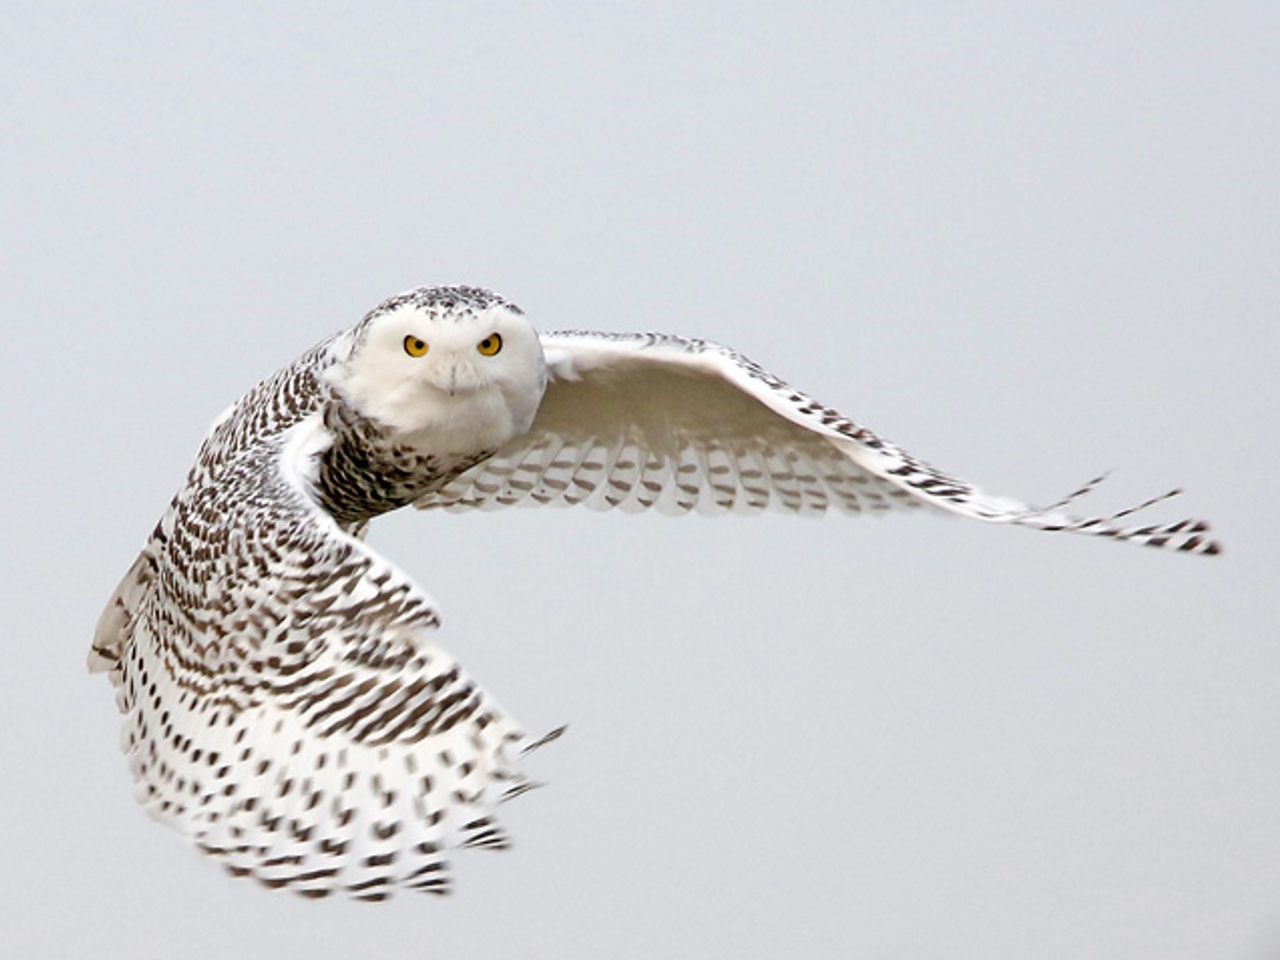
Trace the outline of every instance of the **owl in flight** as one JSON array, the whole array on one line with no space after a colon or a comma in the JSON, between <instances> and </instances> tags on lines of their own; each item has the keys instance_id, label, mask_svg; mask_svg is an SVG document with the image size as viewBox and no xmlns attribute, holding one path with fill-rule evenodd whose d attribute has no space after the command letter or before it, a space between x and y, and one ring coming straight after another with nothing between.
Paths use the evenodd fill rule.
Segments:
<instances>
[{"instance_id":1,"label":"owl in flight","mask_svg":"<svg viewBox=\"0 0 1280 960\"><path fill-rule=\"evenodd\" d=\"M399 887L441 894L449 889L448 854L453 847L505 847L494 806L535 786L518 767L520 756L559 733L533 741L435 640L440 617L426 592L363 541L370 519L406 505L453 511L543 504L672 512L841 511L856 514L926 506L990 522L1094 535L1188 553L1217 553L1203 521L1129 527L1123 517L1080 518L1063 509L1093 485L1044 510L985 492L908 454L721 345L671 336L566 332L539 335L517 307L487 290L430 286L395 296L254 388L215 421L190 472L99 619L89 658L90 669L109 672L124 719L122 739L143 805L237 874L314 897L336 892L367 900L384 899Z\"/></svg>"}]
</instances>

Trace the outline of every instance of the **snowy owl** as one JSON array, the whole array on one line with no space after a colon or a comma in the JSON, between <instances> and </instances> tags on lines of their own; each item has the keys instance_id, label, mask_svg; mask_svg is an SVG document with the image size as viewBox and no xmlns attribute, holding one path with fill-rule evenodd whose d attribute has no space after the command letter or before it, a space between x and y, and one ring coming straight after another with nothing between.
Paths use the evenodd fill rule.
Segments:
<instances>
[{"instance_id":1,"label":"snowy owl","mask_svg":"<svg viewBox=\"0 0 1280 960\"><path fill-rule=\"evenodd\" d=\"M237 874L314 897L336 892L375 901L400 888L447 892L451 848L505 846L493 807L535 785L518 767L521 756L559 732L533 741L434 639L440 617L427 593L362 540L371 518L407 505L455 510L545 503L674 513L781 510L810 514L834 507L853 514L926 506L986 521L1109 537L1187 553L1217 553L1202 521L1133 527L1111 518L1079 518L1062 510L1073 496L1044 510L992 495L927 464L791 387L734 351L705 341L657 334L537 333L516 305L473 287L431 287L395 296L258 385L214 422L192 469L100 617L89 658L91 670L109 672L124 719L122 740L143 805Z\"/></svg>"}]
</instances>

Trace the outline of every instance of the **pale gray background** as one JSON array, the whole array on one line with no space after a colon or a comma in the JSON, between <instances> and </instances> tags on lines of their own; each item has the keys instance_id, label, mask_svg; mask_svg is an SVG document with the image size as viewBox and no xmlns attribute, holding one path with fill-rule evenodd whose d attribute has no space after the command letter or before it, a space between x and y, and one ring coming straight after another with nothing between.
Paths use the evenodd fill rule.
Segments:
<instances>
[{"instance_id":1,"label":"pale gray background","mask_svg":"<svg viewBox=\"0 0 1280 960\"><path fill-rule=\"evenodd\" d=\"M1280 362L1280 16L1274 3L769 3L4 3L0 45L0 302L3 309L3 753L0 957L437 957L1280 958L1280 530L1275 503ZM523 305L542 328L664 329L724 340L915 452L999 491L1046 502L1110 466L1119 471L1093 504L1104 511L1182 483L1190 493L1161 516L1208 515L1229 547L1217 561L937 518L702 520L545 511L458 517L396 515L372 539L425 583L445 608L447 644L531 730L570 722L570 734L531 764L552 786L505 807L516 850L457 856L458 894L446 901L406 895L387 906L308 902L230 880L134 807L109 685L82 664L97 613L181 478L209 420L251 384L389 294L428 281L488 284Z\"/></svg>"}]
</instances>

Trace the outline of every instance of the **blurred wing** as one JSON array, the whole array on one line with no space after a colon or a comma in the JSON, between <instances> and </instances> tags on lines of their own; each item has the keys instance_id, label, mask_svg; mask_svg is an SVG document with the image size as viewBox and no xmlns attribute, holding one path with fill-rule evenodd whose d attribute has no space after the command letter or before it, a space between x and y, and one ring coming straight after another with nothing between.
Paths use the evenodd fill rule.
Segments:
<instances>
[{"instance_id":1,"label":"blurred wing","mask_svg":"<svg viewBox=\"0 0 1280 960\"><path fill-rule=\"evenodd\" d=\"M1188 552L1217 553L1219 545L1205 537L1207 524L1189 520L1157 526L1128 527L1118 521L1165 496L1107 518L1081 518L1060 512L1063 506L1094 487L1096 480L1051 508L1038 508L1007 498L988 495L966 481L932 467L792 387L732 350L708 342L654 334L627 335L566 332L542 335L551 379L532 428L487 460L416 503L418 507L456 510L542 504L637 511L653 508L669 513L755 512L770 507L801 513L819 513L832 506L854 514L927 506L986 521L1098 535Z\"/></svg>"},{"instance_id":2,"label":"blurred wing","mask_svg":"<svg viewBox=\"0 0 1280 960\"><path fill-rule=\"evenodd\" d=\"M325 441L316 415L239 475L257 491L247 514L215 509L242 492L200 481L179 495L179 506L127 576L103 615L90 657L90 668L110 670L124 718L123 745L138 784L138 798L157 819L170 823L235 873L315 897L337 891L362 899L383 899L399 887L442 893L449 889L447 850L454 846L503 847L507 839L490 814L497 803L532 786L515 766L515 754L528 744L518 727L433 639L439 621L429 599L408 577L341 529L310 498L306 473L317 443Z\"/></svg>"}]
</instances>

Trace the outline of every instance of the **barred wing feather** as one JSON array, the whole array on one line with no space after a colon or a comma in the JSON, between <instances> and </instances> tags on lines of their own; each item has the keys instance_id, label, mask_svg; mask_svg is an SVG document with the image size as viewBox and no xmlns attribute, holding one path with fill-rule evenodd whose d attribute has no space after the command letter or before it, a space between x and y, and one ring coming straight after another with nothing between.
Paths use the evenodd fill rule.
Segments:
<instances>
[{"instance_id":1,"label":"barred wing feather","mask_svg":"<svg viewBox=\"0 0 1280 960\"><path fill-rule=\"evenodd\" d=\"M731 349L705 341L665 335L565 332L542 335L551 380L531 429L485 461L416 503L420 508L493 509L514 505L576 505L635 512L652 508L668 514L754 512L769 508L816 514L833 507L854 514L927 506L986 521L1089 534L1193 553L1217 553L1220 547L1205 535L1208 525L1195 519L1150 526L1125 526L1122 519L1178 491L1108 517L1078 517L1062 509L1096 485L1094 480L1051 508L1038 508L1009 498L989 495L967 481L933 467L789 385Z\"/></svg>"},{"instance_id":2,"label":"barred wing feather","mask_svg":"<svg viewBox=\"0 0 1280 960\"><path fill-rule=\"evenodd\" d=\"M452 847L503 847L508 841L492 814L496 804L533 786L517 766L518 752L531 746L520 728L435 640L439 617L425 591L359 539L345 533L318 507L307 487L311 453L326 440L319 414L244 453L252 468L186 490L103 613L90 657L91 669L109 671L125 719L122 744L137 782L138 798L155 818L173 825L234 873L315 897L337 892L363 900L383 900L398 888L445 894L450 888L448 853ZM198 505L205 494L217 496L224 510L205 514ZM182 546L194 540L209 546L193 552Z\"/></svg>"}]
</instances>

